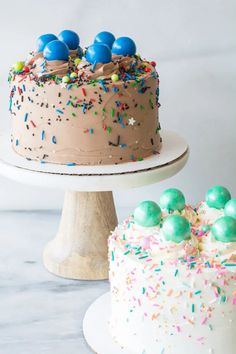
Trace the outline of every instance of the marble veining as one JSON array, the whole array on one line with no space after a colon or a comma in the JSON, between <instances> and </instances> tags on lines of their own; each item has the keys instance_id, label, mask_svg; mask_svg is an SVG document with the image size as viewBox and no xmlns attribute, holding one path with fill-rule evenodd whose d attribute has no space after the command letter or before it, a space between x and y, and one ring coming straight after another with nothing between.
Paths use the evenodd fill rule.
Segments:
<instances>
[{"instance_id":1,"label":"marble veining","mask_svg":"<svg viewBox=\"0 0 236 354\"><path fill-rule=\"evenodd\" d=\"M59 212L43 211L45 212L37 211L33 212L0 212L0 238L1 242L0 253L0 354L89 354L93 353L87 345L84 339L82 329L82 320L88 306L99 296L108 290L108 281L98 281L92 282L68 280L57 277L47 272L42 263L42 253L45 245L56 233L60 217Z\"/></svg>"}]
</instances>

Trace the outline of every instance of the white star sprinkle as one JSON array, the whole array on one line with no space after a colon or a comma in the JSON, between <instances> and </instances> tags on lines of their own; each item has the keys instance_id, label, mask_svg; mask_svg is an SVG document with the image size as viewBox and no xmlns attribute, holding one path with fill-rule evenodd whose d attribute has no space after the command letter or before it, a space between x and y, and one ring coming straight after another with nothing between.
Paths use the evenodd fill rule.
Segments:
<instances>
[{"instance_id":1,"label":"white star sprinkle","mask_svg":"<svg viewBox=\"0 0 236 354\"><path fill-rule=\"evenodd\" d=\"M61 88L66 88L67 87L67 83L62 82L60 85Z\"/></svg>"},{"instance_id":2,"label":"white star sprinkle","mask_svg":"<svg viewBox=\"0 0 236 354\"><path fill-rule=\"evenodd\" d=\"M136 121L132 116L128 121L128 124L133 126Z\"/></svg>"}]
</instances>

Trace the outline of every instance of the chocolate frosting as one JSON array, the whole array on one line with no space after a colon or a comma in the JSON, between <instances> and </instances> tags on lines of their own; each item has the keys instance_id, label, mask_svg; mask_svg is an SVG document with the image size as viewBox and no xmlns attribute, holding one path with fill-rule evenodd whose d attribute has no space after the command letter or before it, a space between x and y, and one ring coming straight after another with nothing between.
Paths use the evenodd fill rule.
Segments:
<instances>
[{"instance_id":1,"label":"chocolate frosting","mask_svg":"<svg viewBox=\"0 0 236 354\"><path fill-rule=\"evenodd\" d=\"M12 115L12 141L14 150L27 158L47 162L66 164L86 164L90 165L119 163L140 160L159 152L161 147L160 128L158 114L158 77L154 67L145 62L148 70L142 70L142 62L139 58L115 57L111 63L105 64L97 64L95 68L90 64L82 60L78 67L73 69L78 71L78 79L68 84L63 83L60 79L53 79L52 75L59 77L66 75L71 64L70 62L53 61L48 62L40 57L34 62L29 75L16 75L12 78L11 85L10 110ZM118 73L120 78L125 77L116 82L112 82L110 78L113 73Z\"/></svg>"}]
</instances>

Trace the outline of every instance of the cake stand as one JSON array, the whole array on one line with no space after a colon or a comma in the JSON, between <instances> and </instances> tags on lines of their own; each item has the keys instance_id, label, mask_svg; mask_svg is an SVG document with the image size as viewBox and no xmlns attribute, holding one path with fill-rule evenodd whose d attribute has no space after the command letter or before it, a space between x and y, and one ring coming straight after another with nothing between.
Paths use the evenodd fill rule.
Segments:
<instances>
[{"instance_id":1,"label":"cake stand","mask_svg":"<svg viewBox=\"0 0 236 354\"><path fill-rule=\"evenodd\" d=\"M30 161L14 153L10 144L9 137L0 136L0 174L15 181L42 187L65 189L65 199L59 229L55 238L46 246L43 256L44 265L51 272L59 276L75 279L93 280L104 279L108 278L107 241L108 236L117 224L117 220L112 191L122 189L135 188L158 182L172 176L182 169L188 159L189 151L187 143L176 133L169 131L162 131L163 147L160 155L155 155L142 161L126 163L115 165L91 166L70 166Z\"/></svg>"}]
</instances>

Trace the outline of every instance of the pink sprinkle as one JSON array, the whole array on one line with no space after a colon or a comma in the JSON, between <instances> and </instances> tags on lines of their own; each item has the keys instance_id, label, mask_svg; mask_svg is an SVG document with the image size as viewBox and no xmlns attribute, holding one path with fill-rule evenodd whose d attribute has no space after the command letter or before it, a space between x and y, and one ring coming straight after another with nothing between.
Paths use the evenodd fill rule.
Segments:
<instances>
[{"instance_id":1,"label":"pink sprinkle","mask_svg":"<svg viewBox=\"0 0 236 354\"><path fill-rule=\"evenodd\" d=\"M235 295L232 301L232 304L235 305L236 303L236 297Z\"/></svg>"},{"instance_id":2,"label":"pink sprinkle","mask_svg":"<svg viewBox=\"0 0 236 354\"><path fill-rule=\"evenodd\" d=\"M180 326L176 326L177 332L181 332Z\"/></svg>"},{"instance_id":3,"label":"pink sprinkle","mask_svg":"<svg viewBox=\"0 0 236 354\"><path fill-rule=\"evenodd\" d=\"M203 341L204 339L204 337L201 337L197 338L197 341Z\"/></svg>"},{"instance_id":4,"label":"pink sprinkle","mask_svg":"<svg viewBox=\"0 0 236 354\"><path fill-rule=\"evenodd\" d=\"M144 250L150 249L150 237L145 237L143 240L141 245Z\"/></svg>"},{"instance_id":5,"label":"pink sprinkle","mask_svg":"<svg viewBox=\"0 0 236 354\"><path fill-rule=\"evenodd\" d=\"M207 322L208 318L206 317L202 320L201 325L203 325Z\"/></svg>"}]
</instances>

